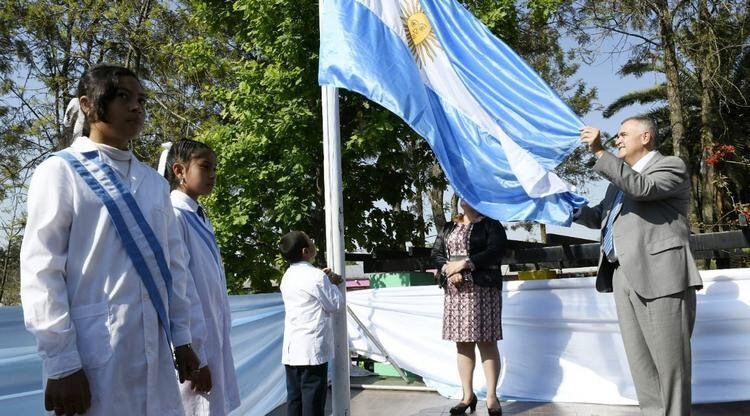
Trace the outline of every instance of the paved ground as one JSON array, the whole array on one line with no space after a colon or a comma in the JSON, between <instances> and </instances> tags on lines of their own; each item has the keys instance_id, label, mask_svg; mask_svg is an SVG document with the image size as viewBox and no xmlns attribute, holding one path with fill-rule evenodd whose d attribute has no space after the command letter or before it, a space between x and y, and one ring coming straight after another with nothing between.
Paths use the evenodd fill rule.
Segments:
<instances>
[{"instance_id":1,"label":"paved ground","mask_svg":"<svg viewBox=\"0 0 750 416\"><path fill-rule=\"evenodd\" d=\"M351 416L430 416L449 415L448 409L458 402L443 397L434 392L375 390L353 388L351 392ZM568 403L510 402L505 401L502 405L504 415L521 416L640 416L639 408L633 406L616 406ZM693 405L693 416L750 416L750 402ZM473 415L487 416L486 403L481 401ZM268 416L285 416L285 405L272 411ZM326 415L332 415L329 393ZM374 384L398 384L391 381L374 382ZM362 379L352 379L352 385L362 383Z\"/></svg>"}]
</instances>

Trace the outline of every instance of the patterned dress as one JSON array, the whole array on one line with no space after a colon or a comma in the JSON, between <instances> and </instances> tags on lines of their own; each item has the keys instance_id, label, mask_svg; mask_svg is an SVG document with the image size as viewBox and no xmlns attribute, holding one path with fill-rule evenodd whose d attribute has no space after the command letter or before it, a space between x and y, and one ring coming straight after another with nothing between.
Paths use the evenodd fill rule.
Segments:
<instances>
[{"instance_id":1,"label":"patterned dress","mask_svg":"<svg viewBox=\"0 0 750 416\"><path fill-rule=\"evenodd\" d=\"M458 342L490 342L502 339L501 314L502 301L500 288L479 286L474 284L472 280L471 271L467 270L462 273L464 281L460 286L456 286L452 283L448 282L444 300L443 339ZM445 240L447 254L451 256L468 256L469 238L473 224L458 224Z\"/></svg>"}]
</instances>

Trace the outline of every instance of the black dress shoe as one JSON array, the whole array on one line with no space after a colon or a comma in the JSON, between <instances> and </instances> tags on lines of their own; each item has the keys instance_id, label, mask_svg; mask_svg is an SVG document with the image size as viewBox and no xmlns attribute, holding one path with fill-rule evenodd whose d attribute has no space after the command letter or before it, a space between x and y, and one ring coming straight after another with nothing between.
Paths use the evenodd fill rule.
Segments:
<instances>
[{"instance_id":1,"label":"black dress shoe","mask_svg":"<svg viewBox=\"0 0 750 416\"><path fill-rule=\"evenodd\" d=\"M502 410L500 406L499 406L495 408L488 408L488 412L489 416L502 416Z\"/></svg>"},{"instance_id":2,"label":"black dress shoe","mask_svg":"<svg viewBox=\"0 0 750 416\"><path fill-rule=\"evenodd\" d=\"M465 414L466 410L471 407L472 414L475 410L477 405L477 401L478 401L477 397L474 393L471 400L468 404L461 402L455 406L450 409L450 415L456 415Z\"/></svg>"}]
</instances>

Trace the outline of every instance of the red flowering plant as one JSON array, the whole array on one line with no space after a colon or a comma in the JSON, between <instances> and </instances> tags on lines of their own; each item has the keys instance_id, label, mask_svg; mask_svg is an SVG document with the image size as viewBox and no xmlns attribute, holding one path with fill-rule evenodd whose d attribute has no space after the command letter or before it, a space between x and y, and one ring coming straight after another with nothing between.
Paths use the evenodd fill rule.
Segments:
<instances>
[{"instance_id":1,"label":"red flowering plant","mask_svg":"<svg viewBox=\"0 0 750 416\"><path fill-rule=\"evenodd\" d=\"M705 162L711 165L715 165L721 161L723 161L730 155L736 155L736 148L734 145L724 144L717 144L710 148L706 148L706 155Z\"/></svg>"},{"instance_id":2,"label":"red flowering plant","mask_svg":"<svg viewBox=\"0 0 750 416\"><path fill-rule=\"evenodd\" d=\"M739 212L737 224L740 227L747 227L750 223L750 205L746 205L742 206L742 204L738 204L737 211Z\"/></svg>"},{"instance_id":3,"label":"red flowering plant","mask_svg":"<svg viewBox=\"0 0 750 416\"><path fill-rule=\"evenodd\" d=\"M717 172L714 182L717 188L723 189L727 197L731 198L731 205L733 209L723 215L719 221L728 218L736 218L730 221L731 224L746 228L750 222L750 206L736 201L732 191L729 186L729 178L721 173ZM734 145L728 144L717 144L713 146L705 148L704 157L705 164L716 165L720 162L728 164L739 165L746 168L750 167L750 159L742 155L737 153L737 149Z\"/></svg>"}]
</instances>

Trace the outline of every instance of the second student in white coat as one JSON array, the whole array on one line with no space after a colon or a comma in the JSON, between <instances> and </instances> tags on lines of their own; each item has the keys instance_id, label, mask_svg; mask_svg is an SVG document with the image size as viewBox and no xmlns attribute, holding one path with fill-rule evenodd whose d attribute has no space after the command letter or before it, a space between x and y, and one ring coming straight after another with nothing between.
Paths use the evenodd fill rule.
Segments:
<instances>
[{"instance_id":1,"label":"second student in white coat","mask_svg":"<svg viewBox=\"0 0 750 416\"><path fill-rule=\"evenodd\" d=\"M240 406L240 401L230 340L231 317L223 264L210 220L197 199L212 192L216 178L216 155L210 147L203 143L192 140L181 140L168 147L162 155L159 171L164 173L172 187L171 199L180 230L187 248L188 266L191 283L188 287L188 294L192 302L191 326L193 344L201 362L199 374L189 386L181 386L182 399L187 415L225 415Z\"/></svg>"}]
</instances>

